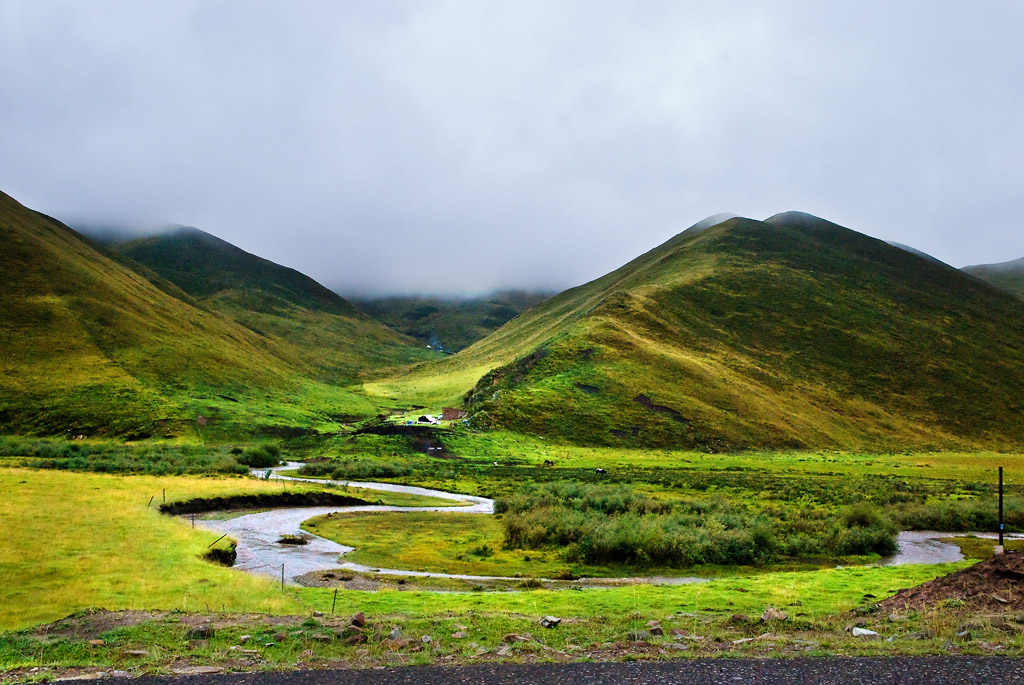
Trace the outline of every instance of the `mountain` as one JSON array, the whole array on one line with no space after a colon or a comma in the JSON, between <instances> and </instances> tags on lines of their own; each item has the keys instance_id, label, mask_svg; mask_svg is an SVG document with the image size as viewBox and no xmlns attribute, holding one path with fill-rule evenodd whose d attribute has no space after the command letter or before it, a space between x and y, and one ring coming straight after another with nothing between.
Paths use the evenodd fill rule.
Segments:
<instances>
[{"instance_id":1,"label":"mountain","mask_svg":"<svg viewBox=\"0 0 1024 685\"><path fill-rule=\"evenodd\" d=\"M888 244L911 253L928 260L941 264L946 264L934 256L933 256L923 251L908 245L892 241L887 241Z\"/></svg>"},{"instance_id":2,"label":"mountain","mask_svg":"<svg viewBox=\"0 0 1024 685\"><path fill-rule=\"evenodd\" d=\"M114 245L117 252L158 274L207 307L240 323L255 333L276 338L285 348L284 352L315 378L330 383L349 382L364 372L431 358L413 339L397 333L362 313L343 298L302 273L251 254L221 239L195 228L177 227L164 233Z\"/></svg>"},{"instance_id":3,"label":"mountain","mask_svg":"<svg viewBox=\"0 0 1024 685\"><path fill-rule=\"evenodd\" d=\"M1016 260L993 264L968 266L963 268L963 271L992 284L1019 297L1024 298L1024 258Z\"/></svg>"},{"instance_id":4,"label":"mountain","mask_svg":"<svg viewBox=\"0 0 1024 685\"><path fill-rule=\"evenodd\" d=\"M738 218L686 231L606 276L550 298L451 359L373 389L377 392L421 391L421 401L452 402L461 390L474 425L498 427L590 444L674 446L714 451L739 448L935 449L974 446L1020 446L1024 440L1024 302L951 268L810 215L788 212L763 221Z\"/></svg>"},{"instance_id":5,"label":"mountain","mask_svg":"<svg viewBox=\"0 0 1024 685\"><path fill-rule=\"evenodd\" d=\"M456 352L484 337L528 309L551 296L551 291L498 291L481 297L461 298L402 296L354 299L355 305L366 314L396 330L413 337L423 344L450 352Z\"/></svg>"},{"instance_id":6,"label":"mountain","mask_svg":"<svg viewBox=\"0 0 1024 685\"><path fill-rule=\"evenodd\" d=\"M217 311L153 271L100 246L52 218L33 211L0 192L0 338L0 431L18 433L147 436L274 434L337 429L338 413L375 414L376 404L338 385L323 383L307 373L292 343L270 334L262 335Z\"/></svg>"}]
</instances>

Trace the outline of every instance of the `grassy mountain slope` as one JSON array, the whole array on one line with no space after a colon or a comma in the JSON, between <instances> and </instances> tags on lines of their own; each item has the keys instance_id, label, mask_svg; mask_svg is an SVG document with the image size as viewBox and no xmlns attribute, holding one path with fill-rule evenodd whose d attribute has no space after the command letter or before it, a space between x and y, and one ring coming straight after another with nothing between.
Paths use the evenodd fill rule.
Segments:
<instances>
[{"instance_id":1,"label":"grassy mountain slope","mask_svg":"<svg viewBox=\"0 0 1024 685\"><path fill-rule=\"evenodd\" d=\"M963 268L965 272L990 283L1019 297L1024 298L1024 257L1016 260L993 264L968 266Z\"/></svg>"},{"instance_id":2,"label":"grassy mountain slope","mask_svg":"<svg viewBox=\"0 0 1024 685\"><path fill-rule=\"evenodd\" d=\"M980 444L1001 445L1024 443L1020 388L1024 380L1024 303L953 269L809 215L788 212L763 222L735 218L703 230L689 230L606 276L549 299L451 359L395 382L367 388L375 392L402 390L444 403L485 373L468 395L476 423L598 444L676 445L719 450L740 447L930 448Z\"/></svg>"},{"instance_id":3,"label":"grassy mountain slope","mask_svg":"<svg viewBox=\"0 0 1024 685\"><path fill-rule=\"evenodd\" d=\"M116 245L117 252L157 273L209 308L228 316L258 334L277 338L285 354L318 379L333 383L350 381L359 374L431 358L413 339L398 334L363 314L341 297L299 272L253 255L216 237L194 228L180 227L166 233Z\"/></svg>"},{"instance_id":4,"label":"grassy mountain slope","mask_svg":"<svg viewBox=\"0 0 1024 685\"><path fill-rule=\"evenodd\" d=\"M400 296L354 299L356 306L368 315L394 329L415 338L422 343L456 352L483 338L521 313L553 295L549 292L501 291L480 297L462 298Z\"/></svg>"},{"instance_id":5,"label":"grassy mountain slope","mask_svg":"<svg viewBox=\"0 0 1024 685\"><path fill-rule=\"evenodd\" d=\"M178 435L193 433L245 432L334 426L332 413L374 412L374 405L349 391L319 383L305 375L289 349L278 338L262 336L223 315L205 308L172 284L155 275L128 268L128 260L103 249L57 221L26 208L8 196L0 195L0 295L0 432L59 434Z\"/></svg>"}]
</instances>

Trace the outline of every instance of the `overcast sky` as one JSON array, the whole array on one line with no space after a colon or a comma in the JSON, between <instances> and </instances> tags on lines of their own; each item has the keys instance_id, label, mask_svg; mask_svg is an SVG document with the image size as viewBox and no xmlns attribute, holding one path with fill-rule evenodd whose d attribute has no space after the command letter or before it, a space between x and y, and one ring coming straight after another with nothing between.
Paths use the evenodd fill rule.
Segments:
<instances>
[{"instance_id":1,"label":"overcast sky","mask_svg":"<svg viewBox=\"0 0 1024 685\"><path fill-rule=\"evenodd\" d=\"M334 289L400 292L477 292L499 287L567 287L600 276L710 214L726 211L761 219L788 209L807 211L868 234L912 245L954 265L1003 261L1024 256L1024 3L1010 1L688 2L517 0L513 2L168 0L0 0L0 191L68 223L146 228L172 223L197 226L256 254L301 270Z\"/></svg>"}]
</instances>

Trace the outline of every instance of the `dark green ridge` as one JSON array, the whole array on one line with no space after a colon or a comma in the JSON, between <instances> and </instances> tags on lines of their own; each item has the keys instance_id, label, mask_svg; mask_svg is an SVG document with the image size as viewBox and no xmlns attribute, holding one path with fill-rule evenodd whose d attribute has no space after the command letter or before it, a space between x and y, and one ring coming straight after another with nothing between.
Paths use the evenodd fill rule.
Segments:
<instances>
[{"instance_id":1,"label":"dark green ridge","mask_svg":"<svg viewBox=\"0 0 1024 685\"><path fill-rule=\"evenodd\" d=\"M354 304L365 313L395 330L415 338L422 343L441 347L448 352L456 352L481 339L520 314L551 296L551 292L523 291L499 291L484 296L464 298L428 297L411 295L353 299Z\"/></svg>"},{"instance_id":2,"label":"dark green ridge","mask_svg":"<svg viewBox=\"0 0 1024 685\"><path fill-rule=\"evenodd\" d=\"M168 232L115 245L114 249L126 257L147 267L194 297L205 307L221 313L261 335L277 338L300 367L317 379L331 383L349 382L364 374L380 373L382 369L429 359L433 356L414 340L392 330L364 314L343 298L302 273L249 253L223 240L195 228L178 227Z\"/></svg>"},{"instance_id":3,"label":"dark green ridge","mask_svg":"<svg viewBox=\"0 0 1024 685\"><path fill-rule=\"evenodd\" d=\"M150 268L194 297L207 298L223 291L242 290L263 295L265 307L272 307L283 302L303 308L347 316L358 316L357 310L340 296L300 272L254 255L197 228L180 226L158 235L128 241L114 246L118 252Z\"/></svg>"}]
</instances>

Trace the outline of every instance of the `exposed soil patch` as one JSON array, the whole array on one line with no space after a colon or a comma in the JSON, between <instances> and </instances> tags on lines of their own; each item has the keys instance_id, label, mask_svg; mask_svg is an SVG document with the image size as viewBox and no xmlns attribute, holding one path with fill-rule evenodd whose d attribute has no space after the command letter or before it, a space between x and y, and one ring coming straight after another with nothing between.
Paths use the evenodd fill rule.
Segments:
<instances>
[{"instance_id":1,"label":"exposed soil patch","mask_svg":"<svg viewBox=\"0 0 1024 685\"><path fill-rule=\"evenodd\" d=\"M386 436L389 435L398 435L415 438L438 438L449 433L444 429L440 429L430 425L416 424L399 424L387 422L383 423L377 423L359 428L352 433L353 435L358 434L370 434Z\"/></svg>"},{"instance_id":2,"label":"exposed soil patch","mask_svg":"<svg viewBox=\"0 0 1024 685\"><path fill-rule=\"evenodd\" d=\"M663 405L654 404L652 400L644 394L640 394L633 399L633 401L650 410L667 415L674 420L681 423L687 424L690 422L676 410Z\"/></svg>"},{"instance_id":3,"label":"exposed soil patch","mask_svg":"<svg viewBox=\"0 0 1024 685\"><path fill-rule=\"evenodd\" d=\"M267 509L319 506L357 506L370 504L366 500L348 495L326 492L309 492L305 493L284 492L280 493L266 493L209 498L198 498L176 502L160 504L161 513L172 515L228 510Z\"/></svg>"},{"instance_id":4,"label":"exposed soil patch","mask_svg":"<svg viewBox=\"0 0 1024 685\"><path fill-rule=\"evenodd\" d=\"M877 604L880 611L899 611L907 609L922 609L947 600L958 600L964 602L967 608L973 611L1008 612L1020 612L1024 610L1024 552L1009 552L1001 556L996 556L949 575L938 578L913 588L900 590L896 595Z\"/></svg>"}]
</instances>

